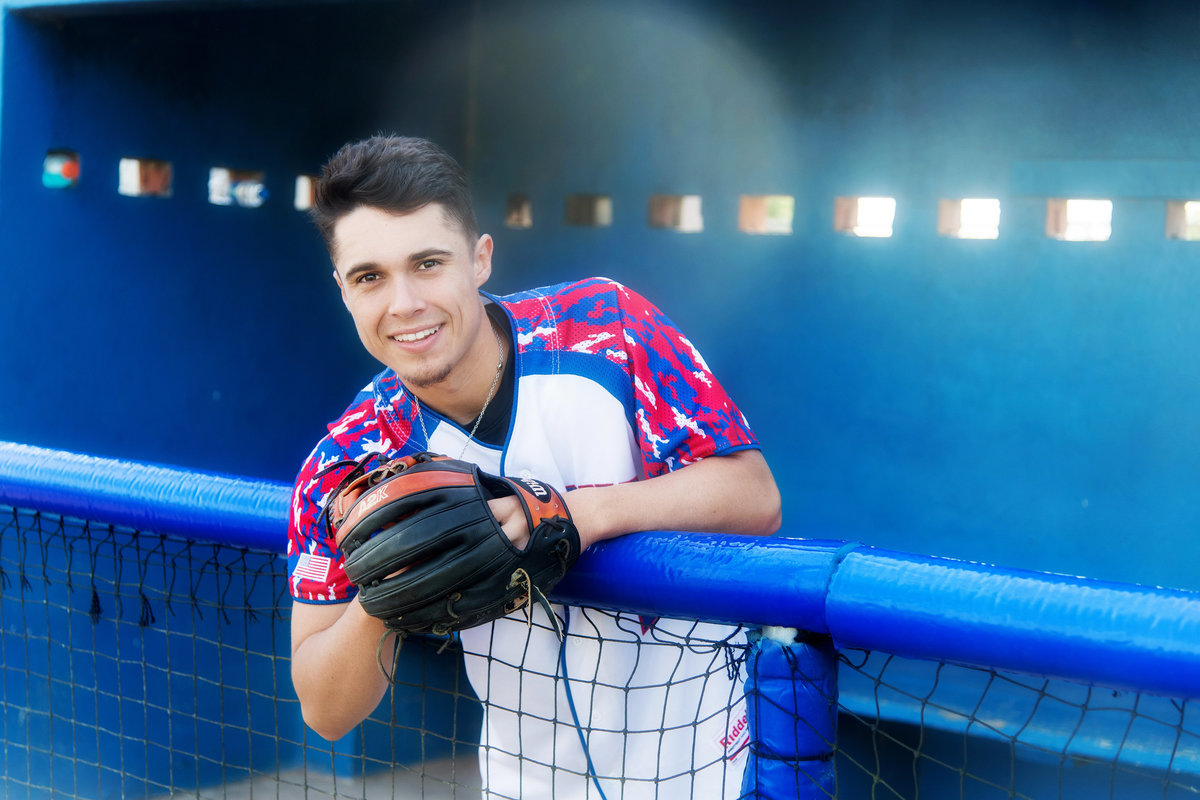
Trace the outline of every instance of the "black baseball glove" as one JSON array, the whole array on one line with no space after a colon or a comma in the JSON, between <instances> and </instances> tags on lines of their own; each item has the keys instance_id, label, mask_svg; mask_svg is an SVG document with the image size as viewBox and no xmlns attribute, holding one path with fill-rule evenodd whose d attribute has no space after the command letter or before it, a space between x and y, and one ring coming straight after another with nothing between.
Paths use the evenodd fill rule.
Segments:
<instances>
[{"instance_id":1,"label":"black baseball glove","mask_svg":"<svg viewBox=\"0 0 1200 800\"><path fill-rule=\"evenodd\" d=\"M581 542L563 498L553 487L532 479L515 480L486 474L473 464L427 452L388 461L338 487L326 508L328 523L343 556L346 575L358 588L361 606L395 632L444 634L491 621L537 601L543 605L556 631L559 624L545 597L579 557ZM488 500L513 495L522 503L531 536L524 549L515 548L489 508Z\"/></svg>"}]
</instances>

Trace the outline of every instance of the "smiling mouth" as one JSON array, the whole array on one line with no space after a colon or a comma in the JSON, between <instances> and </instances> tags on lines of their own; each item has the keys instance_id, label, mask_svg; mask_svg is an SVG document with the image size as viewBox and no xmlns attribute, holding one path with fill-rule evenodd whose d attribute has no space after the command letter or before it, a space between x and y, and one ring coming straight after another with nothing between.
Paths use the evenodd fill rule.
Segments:
<instances>
[{"instance_id":1,"label":"smiling mouth","mask_svg":"<svg viewBox=\"0 0 1200 800\"><path fill-rule=\"evenodd\" d=\"M404 343L411 343L421 341L431 336L439 331L442 326L438 325L424 330L408 333L395 335L391 337L394 341Z\"/></svg>"}]
</instances>

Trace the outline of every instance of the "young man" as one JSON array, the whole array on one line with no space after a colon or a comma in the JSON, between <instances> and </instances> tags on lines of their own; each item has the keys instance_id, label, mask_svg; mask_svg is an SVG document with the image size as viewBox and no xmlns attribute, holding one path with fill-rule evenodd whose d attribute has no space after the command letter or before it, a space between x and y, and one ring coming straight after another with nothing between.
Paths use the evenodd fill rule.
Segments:
<instances>
[{"instance_id":1,"label":"young man","mask_svg":"<svg viewBox=\"0 0 1200 800\"><path fill-rule=\"evenodd\" d=\"M386 628L363 610L341 569L341 558L317 518L342 472L328 466L372 454L389 457L429 450L474 462L487 472L543 480L563 491L584 548L597 541L644 529L769 534L780 524L780 496L748 425L687 339L654 307L629 289L604 279L591 279L499 298L480 292L492 269L493 239L478 233L465 176L454 159L428 140L377 137L343 147L322 170L312 215L330 251L336 282L365 348L386 367L328 430L298 474L291 512L292 676L307 724L327 739L342 737L375 709L386 692L389 647L378 648ZM739 722L718 709L736 702L741 683L723 664L662 641L695 629L587 609L554 606L569 635L562 645L538 608L530 625L523 611L461 633L468 674L485 707L480 762L486 797L651 797L675 784L678 796L721 798L741 780L728 744ZM530 535L514 497L490 503L505 533L520 547ZM698 751L697 738L721 743L714 758ZM707 633L719 641L730 632L713 625Z\"/></svg>"}]
</instances>

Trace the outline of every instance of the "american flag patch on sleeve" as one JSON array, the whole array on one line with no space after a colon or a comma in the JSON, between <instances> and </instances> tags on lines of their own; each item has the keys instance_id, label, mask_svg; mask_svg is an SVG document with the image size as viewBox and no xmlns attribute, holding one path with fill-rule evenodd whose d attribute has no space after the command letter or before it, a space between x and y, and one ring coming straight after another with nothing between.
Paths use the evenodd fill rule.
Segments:
<instances>
[{"instance_id":1,"label":"american flag patch on sleeve","mask_svg":"<svg viewBox=\"0 0 1200 800\"><path fill-rule=\"evenodd\" d=\"M329 557L307 553L301 553L292 574L293 579L301 578L323 583L327 582L331 561Z\"/></svg>"}]
</instances>

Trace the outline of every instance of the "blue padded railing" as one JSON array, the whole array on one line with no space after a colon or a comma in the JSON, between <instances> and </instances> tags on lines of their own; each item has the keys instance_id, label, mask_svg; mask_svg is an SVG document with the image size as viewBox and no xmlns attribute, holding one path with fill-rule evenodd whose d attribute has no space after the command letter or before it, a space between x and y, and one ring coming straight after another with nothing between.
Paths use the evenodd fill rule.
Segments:
<instances>
[{"instance_id":1,"label":"blue padded railing","mask_svg":"<svg viewBox=\"0 0 1200 800\"><path fill-rule=\"evenodd\" d=\"M280 553L285 548L290 487L278 482L187 470L181 468L78 454L0 441L0 504L125 526L138 530L166 533Z\"/></svg>"},{"instance_id":2,"label":"blue padded railing","mask_svg":"<svg viewBox=\"0 0 1200 800\"><path fill-rule=\"evenodd\" d=\"M1067 577L910 554L836 541L657 532L627 536L593 546L553 593L558 601L663 616L679 616L725 622L787 626L830 636L837 647L880 650L899 655L1009 670L1180 697L1200 697L1200 593ZM275 552L284 549L290 487L280 483L70 453L11 443L0 443L0 503Z\"/></svg>"}]
</instances>

